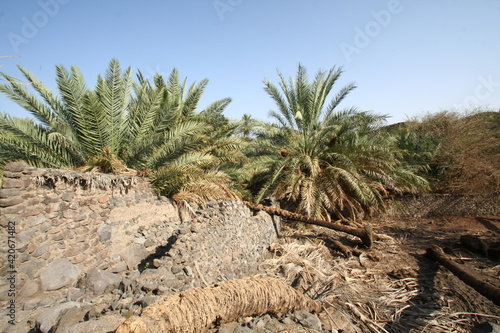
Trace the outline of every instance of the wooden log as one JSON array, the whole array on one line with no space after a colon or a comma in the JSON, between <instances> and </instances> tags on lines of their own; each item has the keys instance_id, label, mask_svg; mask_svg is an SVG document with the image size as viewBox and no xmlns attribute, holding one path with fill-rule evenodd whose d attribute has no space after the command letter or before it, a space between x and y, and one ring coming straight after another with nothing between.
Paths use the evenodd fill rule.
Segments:
<instances>
[{"instance_id":1,"label":"wooden log","mask_svg":"<svg viewBox=\"0 0 500 333\"><path fill-rule=\"evenodd\" d=\"M338 222L334 223L319 219L309 217L282 209L256 204L244 200L246 206L253 210L261 210L271 215L277 215L289 220L297 221L320 226L352 235L360 238L365 247L370 248L373 243L374 236L371 225L367 225L362 228L355 228L344 225Z\"/></svg>"},{"instance_id":2,"label":"wooden log","mask_svg":"<svg viewBox=\"0 0 500 333\"><path fill-rule=\"evenodd\" d=\"M442 248L436 245L434 245L426 250L427 255L448 269L461 280L470 286L497 305L500 305L500 289L486 282L481 280L477 277L470 273L466 271L456 263L449 258L444 252Z\"/></svg>"}]
</instances>

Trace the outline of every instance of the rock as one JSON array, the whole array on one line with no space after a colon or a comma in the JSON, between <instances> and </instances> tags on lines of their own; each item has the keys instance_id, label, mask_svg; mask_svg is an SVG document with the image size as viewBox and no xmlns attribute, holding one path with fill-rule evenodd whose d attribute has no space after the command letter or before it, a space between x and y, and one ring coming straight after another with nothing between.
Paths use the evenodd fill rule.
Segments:
<instances>
[{"instance_id":1,"label":"rock","mask_svg":"<svg viewBox=\"0 0 500 333\"><path fill-rule=\"evenodd\" d=\"M0 198L7 198L19 195L20 193L20 191L16 189L0 189Z\"/></svg>"},{"instance_id":2,"label":"rock","mask_svg":"<svg viewBox=\"0 0 500 333\"><path fill-rule=\"evenodd\" d=\"M19 197L14 197L10 198L0 199L0 207L8 207L16 205L23 202L23 199Z\"/></svg>"},{"instance_id":3,"label":"rock","mask_svg":"<svg viewBox=\"0 0 500 333\"><path fill-rule=\"evenodd\" d=\"M500 326L496 324L489 322L484 322L482 323L475 323L475 324L471 332L472 333L500 333Z\"/></svg>"},{"instance_id":4,"label":"rock","mask_svg":"<svg viewBox=\"0 0 500 333\"><path fill-rule=\"evenodd\" d=\"M39 331L43 333L54 332L53 328L58 322L64 310L75 307L80 307L82 303L76 302L65 302L67 303L62 303L58 305L47 309L42 312L36 319L36 326Z\"/></svg>"},{"instance_id":5,"label":"rock","mask_svg":"<svg viewBox=\"0 0 500 333\"><path fill-rule=\"evenodd\" d=\"M24 184L20 179L4 178L3 180L2 187L3 189L7 189L22 188Z\"/></svg>"},{"instance_id":6,"label":"rock","mask_svg":"<svg viewBox=\"0 0 500 333\"><path fill-rule=\"evenodd\" d=\"M91 311L92 305L88 304L77 307L72 307L61 311L60 318L55 326L54 324L53 332L58 333L65 331L70 327L83 321L87 314Z\"/></svg>"},{"instance_id":7,"label":"rock","mask_svg":"<svg viewBox=\"0 0 500 333\"><path fill-rule=\"evenodd\" d=\"M132 247L127 250L121 255L124 259L127 265L128 269L132 270L136 269L138 264L149 255L149 252L143 247Z\"/></svg>"},{"instance_id":8,"label":"rock","mask_svg":"<svg viewBox=\"0 0 500 333\"><path fill-rule=\"evenodd\" d=\"M32 254L33 257L38 257L42 255L48 251L50 247L50 244L47 243L37 248Z\"/></svg>"},{"instance_id":9,"label":"rock","mask_svg":"<svg viewBox=\"0 0 500 333\"><path fill-rule=\"evenodd\" d=\"M79 267L72 264L69 260L62 258L58 258L53 261L44 269L40 272L41 288L44 291L52 290L56 290L66 286L69 286L75 282L79 275L81 271Z\"/></svg>"},{"instance_id":10,"label":"rock","mask_svg":"<svg viewBox=\"0 0 500 333\"><path fill-rule=\"evenodd\" d=\"M121 261L113 265L109 268L109 271L113 273L119 273L124 271L127 270L127 264L123 261Z\"/></svg>"},{"instance_id":11,"label":"rock","mask_svg":"<svg viewBox=\"0 0 500 333\"><path fill-rule=\"evenodd\" d=\"M21 289L19 293L20 298L21 297L25 297L27 298L34 295L38 290L39 288L38 283L32 280L28 280Z\"/></svg>"},{"instance_id":12,"label":"rock","mask_svg":"<svg viewBox=\"0 0 500 333\"><path fill-rule=\"evenodd\" d=\"M25 169L29 167L24 161L19 161L21 162L11 162L5 165L4 168L5 171L14 172L21 172L25 170Z\"/></svg>"},{"instance_id":13,"label":"rock","mask_svg":"<svg viewBox=\"0 0 500 333\"><path fill-rule=\"evenodd\" d=\"M62 200L68 202L72 201L73 200L75 196L75 192L65 192L61 197Z\"/></svg>"},{"instance_id":14,"label":"rock","mask_svg":"<svg viewBox=\"0 0 500 333\"><path fill-rule=\"evenodd\" d=\"M258 332L244 326L242 326L236 322L233 322L222 325L217 332L220 333L251 333Z\"/></svg>"},{"instance_id":15,"label":"rock","mask_svg":"<svg viewBox=\"0 0 500 333\"><path fill-rule=\"evenodd\" d=\"M87 272L87 285L90 290L96 294L101 294L109 292L113 289L118 288L122 280L121 277L115 274L95 268Z\"/></svg>"},{"instance_id":16,"label":"rock","mask_svg":"<svg viewBox=\"0 0 500 333\"><path fill-rule=\"evenodd\" d=\"M296 310L291 316L292 319L294 319L302 325L307 328L314 330L321 331L322 327L322 324L319 318L315 315L303 310Z\"/></svg>"},{"instance_id":17,"label":"rock","mask_svg":"<svg viewBox=\"0 0 500 333\"><path fill-rule=\"evenodd\" d=\"M88 332L97 333L104 333L113 332L127 319L119 315L107 315L102 317L98 320L91 320L84 322L79 323L68 328L60 332L62 333L90 333Z\"/></svg>"},{"instance_id":18,"label":"rock","mask_svg":"<svg viewBox=\"0 0 500 333\"><path fill-rule=\"evenodd\" d=\"M25 311L29 311L37 308L41 300L40 298L31 298L24 302L23 309Z\"/></svg>"}]
</instances>

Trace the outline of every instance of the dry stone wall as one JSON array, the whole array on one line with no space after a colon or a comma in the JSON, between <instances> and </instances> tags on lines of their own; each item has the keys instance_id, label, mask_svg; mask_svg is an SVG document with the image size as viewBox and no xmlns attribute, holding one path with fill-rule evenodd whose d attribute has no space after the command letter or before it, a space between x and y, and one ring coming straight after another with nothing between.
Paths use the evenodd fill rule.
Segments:
<instances>
[{"instance_id":1,"label":"dry stone wall","mask_svg":"<svg viewBox=\"0 0 500 333\"><path fill-rule=\"evenodd\" d=\"M6 164L0 198L0 328L4 331L14 332L12 325L6 323L14 301L16 329L21 333L27 322L35 322L45 310L53 316L54 309L65 308L62 304L77 302L80 312L88 314L93 311L97 316L108 311L131 310L138 300L146 305L152 298L196 286L201 286L249 274L255 271L261 257L279 233L279 221L262 212L254 214L241 202L211 202L204 208L188 214L169 199L155 195L148 180L144 178L86 173L65 170L33 168L22 162ZM52 327L50 322L37 322L38 330L42 326ZM15 257L8 257L9 247L14 248Z\"/></svg>"},{"instance_id":2,"label":"dry stone wall","mask_svg":"<svg viewBox=\"0 0 500 333\"><path fill-rule=\"evenodd\" d=\"M441 194L426 194L424 195L410 195L401 197L392 201L388 214L394 216L404 216L416 218L421 218L445 216L500 216L500 195L463 195Z\"/></svg>"}]
</instances>

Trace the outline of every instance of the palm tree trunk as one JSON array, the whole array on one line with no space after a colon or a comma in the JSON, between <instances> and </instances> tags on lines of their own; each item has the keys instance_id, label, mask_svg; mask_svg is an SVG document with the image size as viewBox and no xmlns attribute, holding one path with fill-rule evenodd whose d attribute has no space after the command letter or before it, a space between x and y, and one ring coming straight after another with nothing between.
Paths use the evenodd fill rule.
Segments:
<instances>
[{"instance_id":1,"label":"palm tree trunk","mask_svg":"<svg viewBox=\"0 0 500 333\"><path fill-rule=\"evenodd\" d=\"M363 228L355 228L343 225L339 223L332 223L324 220L312 218L299 214L288 211L283 209L271 207L244 201L245 205L251 209L256 210L261 210L271 215L277 215L282 217L285 219L297 221L320 226L350 234L360 238L364 246L368 248L372 247L374 235L372 231L371 225L367 225Z\"/></svg>"},{"instance_id":2,"label":"palm tree trunk","mask_svg":"<svg viewBox=\"0 0 500 333\"><path fill-rule=\"evenodd\" d=\"M473 288L481 294L496 304L500 306L500 289L487 283L487 282L481 280L472 274L466 271L457 264L450 259L444 252L440 246L434 245L432 247L428 248L426 253L434 260L441 264L448 269L461 280Z\"/></svg>"},{"instance_id":3,"label":"palm tree trunk","mask_svg":"<svg viewBox=\"0 0 500 333\"><path fill-rule=\"evenodd\" d=\"M145 308L140 317L134 316L125 321L116 331L116 333L195 333L205 332L216 323L225 323L237 320L238 318L269 313L285 313L301 309L311 312L320 312L322 308L320 303L297 291L281 280L274 280L258 278L247 278L231 280L206 288L193 288L167 297Z\"/></svg>"}]
</instances>

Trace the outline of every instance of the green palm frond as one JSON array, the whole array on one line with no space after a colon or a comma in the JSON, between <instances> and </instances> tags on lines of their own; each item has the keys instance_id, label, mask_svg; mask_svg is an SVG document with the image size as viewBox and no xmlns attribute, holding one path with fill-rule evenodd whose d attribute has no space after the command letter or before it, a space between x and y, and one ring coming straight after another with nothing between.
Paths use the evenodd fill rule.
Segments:
<instances>
[{"instance_id":1,"label":"green palm frond","mask_svg":"<svg viewBox=\"0 0 500 333\"><path fill-rule=\"evenodd\" d=\"M31 113L36 119L46 126L50 126L54 123L56 116L52 110L45 104L40 101L31 93L29 91L26 85L13 77L3 73L1 74L9 84L0 84L0 92L6 94L8 98Z\"/></svg>"},{"instance_id":2,"label":"green palm frond","mask_svg":"<svg viewBox=\"0 0 500 333\"><path fill-rule=\"evenodd\" d=\"M422 179L412 178L412 171L407 169L401 170L401 151L397 149L394 138L381 132L380 128L385 120L385 116L375 115L369 112L361 112L354 108L337 109L351 91L356 88L354 83L347 84L330 98L333 87L340 77L342 70L334 67L328 71L318 71L312 83L308 79L306 70L300 63L295 77L288 80L278 71L279 82L278 87L268 81L264 81L264 89L276 103L277 110L270 112L270 116L277 120L278 126L269 126L261 133L257 135L255 150L270 154L271 158L266 161L267 172L258 174L259 179L265 179L256 197L257 202L270 193L286 201L300 212L312 216L329 219L331 214L342 216L348 215L354 218L383 208L383 198L389 189L403 191L421 189L425 184Z\"/></svg>"}]
</instances>

